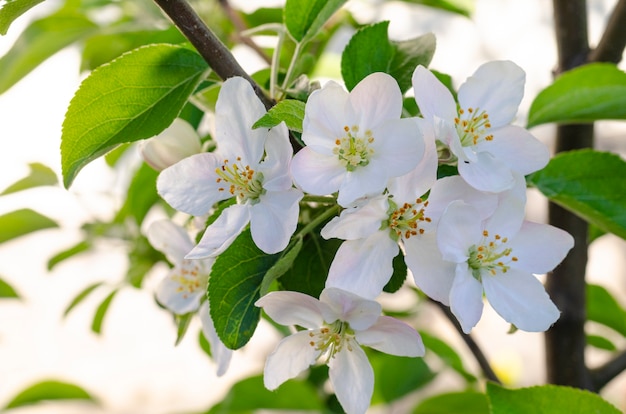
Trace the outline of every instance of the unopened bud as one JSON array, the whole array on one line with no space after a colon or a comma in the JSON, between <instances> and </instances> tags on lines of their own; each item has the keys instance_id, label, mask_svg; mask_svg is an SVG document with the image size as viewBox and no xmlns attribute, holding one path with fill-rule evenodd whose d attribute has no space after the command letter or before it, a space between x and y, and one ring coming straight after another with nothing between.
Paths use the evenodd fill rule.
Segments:
<instances>
[{"instance_id":1,"label":"unopened bud","mask_svg":"<svg viewBox=\"0 0 626 414\"><path fill-rule=\"evenodd\" d=\"M177 117L170 126L158 135L149 139L142 141L139 147L141 155L145 162L157 171L160 171L191 155L201 152L201 143L198 134L192 126L184 120Z\"/></svg>"}]
</instances>

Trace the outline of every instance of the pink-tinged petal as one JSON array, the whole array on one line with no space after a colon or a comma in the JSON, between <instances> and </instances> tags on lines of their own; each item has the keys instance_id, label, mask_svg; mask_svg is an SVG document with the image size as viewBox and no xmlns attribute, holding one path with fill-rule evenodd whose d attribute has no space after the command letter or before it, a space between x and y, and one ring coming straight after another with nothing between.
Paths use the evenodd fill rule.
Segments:
<instances>
[{"instance_id":1,"label":"pink-tinged petal","mask_svg":"<svg viewBox=\"0 0 626 414\"><path fill-rule=\"evenodd\" d=\"M254 92L249 82L241 77L234 77L225 81L220 90L215 111L215 141L220 152L226 156L234 158L241 157L242 163L251 165L256 164L260 161L263 155L267 130L262 128L252 130L252 125L266 113L266 109Z\"/></svg>"},{"instance_id":2,"label":"pink-tinged petal","mask_svg":"<svg viewBox=\"0 0 626 414\"><path fill-rule=\"evenodd\" d=\"M170 205L177 210L196 216L201 216L207 214L216 202L232 197L228 191L219 191L220 185L217 181L216 169L222 166L215 153L201 153L186 158L160 172L157 181L157 190L160 196Z\"/></svg>"},{"instance_id":3,"label":"pink-tinged petal","mask_svg":"<svg viewBox=\"0 0 626 414\"><path fill-rule=\"evenodd\" d=\"M519 66L510 61L493 61L481 65L471 77L459 88L458 97L460 107L466 109L470 107L475 109L487 111L491 125L496 128L510 123L514 118L524 93L525 73Z\"/></svg>"},{"instance_id":4,"label":"pink-tinged petal","mask_svg":"<svg viewBox=\"0 0 626 414\"><path fill-rule=\"evenodd\" d=\"M429 297L446 305L449 305L449 296L454 278L456 265L455 263L444 261L437 246L436 237L437 236L433 233L412 237L404 241L404 245L406 253L405 257L405 261L412 274L417 287L425 293Z\"/></svg>"},{"instance_id":5,"label":"pink-tinged petal","mask_svg":"<svg viewBox=\"0 0 626 414\"><path fill-rule=\"evenodd\" d=\"M498 204L498 197L494 194L487 193L477 190L471 186L459 175L455 176L444 177L436 181L431 190L428 197L428 205L424 212L433 222L437 222L447 207L452 201L459 200L471 205L476 209L479 215L479 220L483 220L492 215Z\"/></svg>"},{"instance_id":6,"label":"pink-tinged petal","mask_svg":"<svg viewBox=\"0 0 626 414\"><path fill-rule=\"evenodd\" d=\"M227 370L230 364L233 352L231 349L227 348L219 338L215 329L213 321L210 315L209 301L205 301L201 306L198 312L201 322L202 332L209 343L211 347L211 353L213 361L217 364L217 376L222 376Z\"/></svg>"},{"instance_id":7,"label":"pink-tinged petal","mask_svg":"<svg viewBox=\"0 0 626 414\"><path fill-rule=\"evenodd\" d=\"M380 316L375 324L363 331L356 331L355 336L356 340L362 345L368 346L382 352L393 355L411 357L423 356L425 352L425 348L420 335L416 330L404 322L388 316Z\"/></svg>"},{"instance_id":8,"label":"pink-tinged petal","mask_svg":"<svg viewBox=\"0 0 626 414\"><path fill-rule=\"evenodd\" d=\"M366 197L373 197L382 193L385 188L387 180L387 176L378 169L361 167L351 172L346 172L339 188L337 199L338 204L343 207L347 207L351 205L361 198Z\"/></svg>"},{"instance_id":9,"label":"pink-tinged petal","mask_svg":"<svg viewBox=\"0 0 626 414\"><path fill-rule=\"evenodd\" d=\"M319 300L303 293L291 291L273 291L262 297L256 301L255 306L262 307L269 317L281 325L297 325L309 329L316 329L324 325L324 321L321 311L322 307Z\"/></svg>"},{"instance_id":10,"label":"pink-tinged petal","mask_svg":"<svg viewBox=\"0 0 626 414\"><path fill-rule=\"evenodd\" d=\"M296 333L281 340L271 354L267 357L264 370L264 384L267 389L274 390L287 380L295 377L300 373L305 370L317 360L319 353L314 346L310 346L311 338L308 331L304 330Z\"/></svg>"},{"instance_id":11,"label":"pink-tinged petal","mask_svg":"<svg viewBox=\"0 0 626 414\"><path fill-rule=\"evenodd\" d=\"M397 243L389 237L389 231L379 231L364 239L345 241L339 248L331 264L326 282L326 287L334 287L354 292L363 297L372 299L378 296L391 277L393 271L392 260L400 251Z\"/></svg>"},{"instance_id":12,"label":"pink-tinged petal","mask_svg":"<svg viewBox=\"0 0 626 414\"><path fill-rule=\"evenodd\" d=\"M140 141L139 148L142 158L155 170L160 171L191 155L199 153L202 151L200 139L195 129L187 122L177 117L171 125L155 137L146 140Z\"/></svg>"},{"instance_id":13,"label":"pink-tinged petal","mask_svg":"<svg viewBox=\"0 0 626 414\"><path fill-rule=\"evenodd\" d=\"M326 323L332 323L338 320L348 322L353 330L363 330L368 328L374 324L382 312L382 307L378 302L364 298L352 292L333 287L327 287L320 293L320 302L326 306L321 308L323 318Z\"/></svg>"},{"instance_id":14,"label":"pink-tinged petal","mask_svg":"<svg viewBox=\"0 0 626 414\"><path fill-rule=\"evenodd\" d=\"M497 234L503 237L511 238L518 232L524 219L526 202L526 185L524 177L517 173L513 173L516 183L512 188L498 194L498 206L491 216L485 221L485 228L493 235Z\"/></svg>"},{"instance_id":15,"label":"pink-tinged petal","mask_svg":"<svg viewBox=\"0 0 626 414\"><path fill-rule=\"evenodd\" d=\"M476 154L476 161L459 162L458 165L459 174L465 179L468 184L481 191L494 192L500 192L509 189L515 184L515 180L510 168L506 163L501 160L494 158L494 156L486 152L481 152Z\"/></svg>"},{"instance_id":16,"label":"pink-tinged petal","mask_svg":"<svg viewBox=\"0 0 626 414\"><path fill-rule=\"evenodd\" d=\"M539 274L546 273L554 269L565 257L569 251L574 245L574 239L570 234L558 228L546 224L542 224L524 221L519 232L508 243L508 247L512 249L512 255L519 259L515 262L511 262L510 265L515 268L531 273Z\"/></svg>"},{"instance_id":17,"label":"pink-tinged petal","mask_svg":"<svg viewBox=\"0 0 626 414\"><path fill-rule=\"evenodd\" d=\"M332 155L332 150L335 146L336 139L345 135L344 126L351 125L358 120L349 118L346 108L348 105L348 93L340 85L333 81L329 81L324 87L313 92L310 96L307 101L303 123L303 127L302 140L310 147L316 151L328 155Z\"/></svg>"},{"instance_id":18,"label":"pink-tinged petal","mask_svg":"<svg viewBox=\"0 0 626 414\"><path fill-rule=\"evenodd\" d=\"M179 263L184 257L194 246L189 235L185 229L169 220L164 219L153 222L149 227L146 233L148 239L151 245L156 249L165 254L170 263L175 264Z\"/></svg>"},{"instance_id":19,"label":"pink-tinged petal","mask_svg":"<svg viewBox=\"0 0 626 414\"><path fill-rule=\"evenodd\" d=\"M187 259L200 259L210 257L215 257L225 251L235 239L244 229L247 225L250 219L250 210L248 205L236 205L231 206L224 210L216 220L207 228L200 241L186 256Z\"/></svg>"},{"instance_id":20,"label":"pink-tinged petal","mask_svg":"<svg viewBox=\"0 0 626 414\"><path fill-rule=\"evenodd\" d=\"M200 300L204 295L206 291L206 285L202 286L198 289L189 287L198 279L181 274L182 267L176 266L169 275L164 278L157 287L156 292L157 301L174 313L180 315L196 311L200 305Z\"/></svg>"},{"instance_id":21,"label":"pink-tinged petal","mask_svg":"<svg viewBox=\"0 0 626 414\"><path fill-rule=\"evenodd\" d=\"M425 119L430 120L435 117L443 119L452 122L457 115L456 104L450 91L427 69L419 64L415 70L412 77L412 84L414 89L416 102L421 112Z\"/></svg>"},{"instance_id":22,"label":"pink-tinged petal","mask_svg":"<svg viewBox=\"0 0 626 414\"><path fill-rule=\"evenodd\" d=\"M369 146L375 151L370 159L370 163L366 168L377 169L379 174L383 174L388 178L401 176L408 173L416 167L423 157L425 144L420 132L415 125L415 121L409 118L386 121L373 130L374 142Z\"/></svg>"},{"instance_id":23,"label":"pink-tinged petal","mask_svg":"<svg viewBox=\"0 0 626 414\"><path fill-rule=\"evenodd\" d=\"M453 201L446 209L439 221L437 229L437 243L443 260L456 263L461 263L467 261L469 248L479 242L482 237L482 224L479 218L480 216L474 207L461 201Z\"/></svg>"},{"instance_id":24,"label":"pink-tinged petal","mask_svg":"<svg viewBox=\"0 0 626 414\"><path fill-rule=\"evenodd\" d=\"M483 287L481 283L472 276L467 264L463 263L456 266L455 278L450 293L450 309L459 322L464 333L469 333L474 326L478 323L482 314L483 306L483 298L482 300Z\"/></svg>"},{"instance_id":25,"label":"pink-tinged petal","mask_svg":"<svg viewBox=\"0 0 626 414\"><path fill-rule=\"evenodd\" d=\"M369 237L380 229L382 221L388 218L387 210L389 206L387 196L382 195L366 201L368 202L361 206L348 207L341 212L340 216L334 218L322 228L321 234L324 239L337 238L345 240L354 240Z\"/></svg>"},{"instance_id":26,"label":"pink-tinged petal","mask_svg":"<svg viewBox=\"0 0 626 414\"><path fill-rule=\"evenodd\" d=\"M298 152L294 157L291 163L291 171L295 181L305 192L316 195L325 195L330 194L338 190L346 174L346 169L339 162L338 158L334 155L328 156L319 154L307 146Z\"/></svg>"},{"instance_id":27,"label":"pink-tinged petal","mask_svg":"<svg viewBox=\"0 0 626 414\"><path fill-rule=\"evenodd\" d=\"M257 247L266 253L271 254L278 253L286 248L292 235L296 231L299 213L299 201L303 198L303 193L296 189L290 189L286 191L274 192L267 192L261 196L260 201L250 207L250 226L252 237Z\"/></svg>"},{"instance_id":28,"label":"pink-tinged petal","mask_svg":"<svg viewBox=\"0 0 626 414\"><path fill-rule=\"evenodd\" d=\"M547 146L540 141L524 128L512 125L508 125L492 130L493 140L481 142L475 147L476 151L482 152L483 151L489 152L495 158L503 162L511 169L521 174L526 175L539 170L546 166L549 160L550 155Z\"/></svg>"},{"instance_id":29,"label":"pink-tinged petal","mask_svg":"<svg viewBox=\"0 0 626 414\"><path fill-rule=\"evenodd\" d=\"M508 322L513 324L521 330L533 332L541 332L546 330L560 317L560 312L551 300L540 282L531 274L513 269L509 269L506 273L500 273L495 276L483 276L483 285L487 299L499 315Z\"/></svg>"},{"instance_id":30,"label":"pink-tinged petal","mask_svg":"<svg viewBox=\"0 0 626 414\"><path fill-rule=\"evenodd\" d=\"M351 91L349 97L349 102L351 106L358 118L358 124L362 130L376 128L387 120L396 119L400 119L402 112L402 94L396 80L391 76L385 73L377 72L369 75L359 82Z\"/></svg>"},{"instance_id":31,"label":"pink-tinged petal","mask_svg":"<svg viewBox=\"0 0 626 414\"><path fill-rule=\"evenodd\" d=\"M258 169L263 175L263 188L269 191L283 191L293 187L293 179L291 175L290 166L291 160L293 156L293 150L288 139L288 130L283 122L269 131L266 142L265 151L265 157Z\"/></svg>"},{"instance_id":32,"label":"pink-tinged petal","mask_svg":"<svg viewBox=\"0 0 626 414\"><path fill-rule=\"evenodd\" d=\"M343 350L337 353L329 362L329 377L335 391L336 396L340 404L347 414L365 414L369 406L373 392L374 382L374 375L373 370L365 353L356 342L352 341L345 345Z\"/></svg>"}]
</instances>

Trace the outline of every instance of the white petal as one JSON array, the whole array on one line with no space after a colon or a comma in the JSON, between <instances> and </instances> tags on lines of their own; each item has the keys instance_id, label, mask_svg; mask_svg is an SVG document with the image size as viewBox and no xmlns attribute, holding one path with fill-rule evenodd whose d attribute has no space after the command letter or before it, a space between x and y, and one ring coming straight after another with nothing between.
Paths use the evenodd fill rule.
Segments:
<instances>
[{"instance_id":1,"label":"white petal","mask_svg":"<svg viewBox=\"0 0 626 414\"><path fill-rule=\"evenodd\" d=\"M169 127L156 136L139 142L139 149L143 159L153 168L160 171L191 155L199 153L202 151L200 139L195 129L187 122L177 117Z\"/></svg>"},{"instance_id":2,"label":"white petal","mask_svg":"<svg viewBox=\"0 0 626 414\"><path fill-rule=\"evenodd\" d=\"M509 269L506 273L493 276L483 276L483 284L486 296L491 305L502 318L511 323L521 330L533 332L541 332L546 330L560 317L560 312L550 299L542 284L531 274L513 269Z\"/></svg>"},{"instance_id":3,"label":"white petal","mask_svg":"<svg viewBox=\"0 0 626 414\"><path fill-rule=\"evenodd\" d=\"M330 194L338 190L346 174L346 169L339 162L338 158L334 155L326 156L313 151L310 147L305 147L298 152L294 157L291 163L291 172L296 183L306 192L316 195L325 195Z\"/></svg>"},{"instance_id":4,"label":"white petal","mask_svg":"<svg viewBox=\"0 0 626 414\"><path fill-rule=\"evenodd\" d=\"M291 175L290 166L291 160L293 156L293 150L288 138L288 130L283 122L269 131L266 141L265 150L265 158L258 168L263 175L263 188L272 191L281 191L286 190L293 186L293 179Z\"/></svg>"},{"instance_id":5,"label":"white petal","mask_svg":"<svg viewBox=\"0 0 626 414\"><path fill-rule=\"evenodd\" d=\"M238 235L244 230L250 219L250 211L248 205L239 205L235 204L225 209L220 215L206 230L197 246L192 249L186 256L187 259L200 259L208 257L214 257L226 250Z\"/></svg>"},{"instance_id":6,"label":"white petal","mask_svg":"<svg viewBox=\"0 0 626 414\"><path fill-rule=\"evenodd\" d=\"M185 229L166 219L153 222L147 230L146 235L151 245L156 249L165 254L170 263L175 264L179 263L184 257L194 246L194 245Z\"/></svg>"},{"instance_id":7,"label":"white petal","mask_svg":"<svg viewBox=\"0 0 626 414\"><path fill-rule=\"evenodd\" d=\"M177 266L172 270L170 274L163 279L157 287L156 292L157 301L176 314L182 315L191 312L196 311L200 305L200 299L206 294L206 286L202 286L200 289L188 290L188 284L180 284L180 274L181 268Z\"/></svg>"},{"instance_id":8,"label":"white petal","mask_svg":"<svg viewBox=\"0 0 626 414\"><path fill-rule=\"evenodd\" d=\"M340 186L337 201L342 207L348 207L362 197L379 195L385 188L388 178L382 170L370 164L364 167L359 167L354 171L345 173L344 178Z\"/></svg>"},{"instance_id":9,"label":"white petal","mask_svg":"<svg viewBox=\"0 0 626 414\"><path fill-rule=\"evenodd\" d=\"M356 340L362 345L368 346L382 352L393 355L411 357L423 356L425 352L424 344L418 332L406 323L388 316L380 316L375 324L363 331L357 331L355 334Z\"/></svg>"},{"instance_id":10,"label":"white petal","mask_svg":"<svg viewBox=\"0 0 626 414\"><path fill-rule=\"evenodd\" d=\"M284 250L287 246L291 237L296 229L299 215L299 202L304 195L301 191L294 189L290 189L286 191L276 192L268 192L260 197L260 201L250 207L250 226L253 240L258 247L266 253L273 254Z\"/></svg>"},{"instance_id":11,"label":"white petal","mask_svg":"<svg viewBox=\"0 0 626 414\"><path fill-rule=\"evenodd\" d=\"M334 147L336 138L345 135L344 126L354 123L357 119L347 119L348 93L340 85L333 81L329 81L322 88L315 91L309 96L305 109L305 114L303 122L303 127L302 140L311 148L326 155L331 155Z\"/></svg>"},{"instance_id":12,"label":"white petal","mask_svg":"<svg viewBox=\"0 0 626 414\"><path fill-rule=\"evenodd\" d=\"M482 300L483 287L481 283L473 277L466 264L462 263L457 265L455 277L450 294L450 309L459 322L464 333L469 333L474 326L478 323L482 314L483 306L483 298Z\"/></svg>"},{"instance_id":13,"label":"white petal","mask_svg":"<svg viewBox=\"0 0 626 414\"><path fill-rule=\"evenodd\" d=\"M267 130L262 128L252 130L252 125L266 113L266 109L254 92L249 82L241 77L234 77L225 81L220 90L215 111L215 141L220 152L229 157L241 157L242 164L257 164L261 159L263 155Z\"/></svg>"},{"instance_id":14,"label":"white petal","mask_svg":"<svg viewBox=\"0 0 626 414\"><path fill-rule=\"evenodd\" d=\"M353 109L359 120L358 124L361 129L374 129L387 120L392 119L399 119L402 113L402 94L396 80L391 76L385 73L377 72L369 75L359 82L352 90L349 97L349 102Z\"/></svg>"},{"instance_id":15,"label":"white petal","mask_svg":"<svg viewBox=\"0 0 626 414\"><path fill-rule=\"evenodd\" d=\"M326 287L335 287L353 292L363 297L372 299L378 296L389 281L393 272L392 260L399 252L398 244L390 238L388 230L379 231L364 239L351 240L343 242L339 248L331 264L326 282Z\"/></svg>"},{"instance_id":16,"label":"white petal","mask_svg":"<svg viewBox=\"0 0 626 414\"><path fill-rule=\"evenodd\" d=\"M213 321L210 315L209 301L205 301L201 306L198 313L201 321L202 332L209 343L211 347L212 358L217 365L217 376L222 376L227 370L230 364L233 352L231 349L227 348L219 338L215 329Z\"/></svg>"},{"instance_id":17,"label":"white petal","mask_svg":"<svg viewBox=\"0 0 626 414\"><path fill-rule=\"evenodd\" d=\"M453 176L444 177L436 181L431 190L428 197L428 205L425 210L425 214L436 224L447 207L452 201L461 200L475 208L479 214L479 220L483 220L491 215L498 205L498 198L496 195L487 193L477 190L457 175Z\"/></svg>"},{"instance_id":18,"label":"white petal","mask_svg":"<svg viewBox=\"0 0 626 414\"><path fill-rule=\"evenodd\" d=\"M309 335L309 331L304 330L296 333L281 340L272 353L267 357L264 372L264 384L267 389L274 390L287 380L295 377L315 362L319 353L314 346L310 345L311 339Z\"/></svg>"},{"instance_id":19,"label":"white petal","mask_svg":"<svg viewBox=\"0 0 626 414\"><path fill-rule=\"evenodd\" d=\"M494 158L494 156L486 152L481 152L476 154L476 161L459 161L458 166L459 174L472 186L480 191L499 192L509 189L516 183L510 168L504 161Z\"/></svg>"},{"instance_id":20,"label":"white petal","mask_svg":"<svg viewBox=\"0 0 626 414\"><path fill-rule=\"evenodd\" d=\"M364 298L352 292L337 288L331 287L327 287L320 293L320 302L327 306L321 309L324 319L327 323L331 323L337 320L348 322L353 329L358 330L362 330L366 329L374 324L382 312L382 307L378 302Z\"/></svg>"},{"instance_id":21,"label":"white petal","mask_svg":"<svg viewBox=\"0 0 626 414\"><path fill-rule=\"evenodd\" d=\"M439 221L437 229L437 243L443 259L450 262L461 263L467 261L469 248L479 242L482 237L482 224L479 219L479 214L474 207L461 201L453 201L446 209Z\"/></svg>"},{"instance_id":22,"label":"white petal","mask_svg":"<svg viewBox=\"0 0 626 414\"><path fill-rule=\"evenodd\" d=\"M373 392L374 382L374 375L373 370L365 354L358 344L353 342L351 346L352 350L345 348L334 356L329 362L329 377L333 386L337 398L347 414L364 414L367 410L369 406Z\"/></svg>"},{"instance_id":23,"label":"white petal","mask_svg":"<svg viewBox=\"0 0 626 414\"><path fill-rule=\"evenodd\" d=\"M518 262L512 262L511 266L530 273L540 274L548 272L552 270L564 259L568 252L574 245L574 239L570 234L553 226L525 221L522 225L520 231L508 242L508 247L512 248L512 255L518 258Z\"/></svg>"},{"instance_id":24,"label":"white petal","mask_svg":"<svg viewBox=\"0 0 626 414\"><path fill-rule=\"evenodd\" d=\"M485 151L491 154L497 159L504 162L509 168L522 174L526 175L539 170L546 166L549 160L549 151L546 145L537 139L529 132L520 126L508 125L492 131L494 137L492 141L482 142L476 146L476 151Z\"/></svg>"},{"instance_id":25,"label":"white petal","mask_svg":"<svg viewBox=\"0 0 626 414\"><path fill-rule=\"evenodd\" d=\"M256 301L255 306L262 307L267 314L271 318L276 322L283 325L297 325L309 329L316 329L322 326L324 322L321 312L322 307L319 300L303 293L291 291L273 291L262 297Z\"/></svg>"},{"instance_id":26,"label":"white petal","mask_svg":"<svg viewBox=\"0 0 626 414\"><path fill-rule=\"evenodd\" d=\"M354 240L369 237L380 229L382 221L387 219L388 200L387 196L382 195L371 199L365 204L361 206L350 207L343 210L339 216L334 218L322 228L321 234L324 239L337 238L345 240Z\"/></svg>"},{"instance_id":27,"label":"white petal","mask_svg":"<svg viewBox=\"0 0 626 414\"><path fill-rule=\"evenodd\" d=\"M201 153L186 158L160 172L157 181L157 191L165 201L177 210L196 216L201 216L207 214L214 204L218 201L230 198L231 194L226 191L219 191L220 184L216 182L217 177L215 170L223 165L215 153Z\"/></svg>"},{"instance_id":28,"label":"white petal","mask_svg":"<svg viewBox=\"0 0 626 414\"><path fill-rule=\"evenodd\" d=\"M390 120L383 123L373 130L374 141L370 147L375 151L370 160L371 168L378 168L380 174L385 174L388 178L397 177L408 173L416 167L423 157L425 144L420 132L416 127L414 120L406 118L404 119Z\"/></svg>"},{"instance_id":29,"label":"white petal","mask_svg":"<svg viewBox=\"0 0 626 414\"><path fill-rule=\"evenodd\" d=\"M429 120L436 117L452 122L457 115L456 104L450 91L427 69L419 64L415 70L412 77L412 83L415 93L415 99L420 110L425 119Z\"/></svg>"},{"instance_id":30,"label":"white petal","mask_svg":"<svg viewBox=\"0 0 626 414\"><path fill-rule=\"evenodd\" d=\"M513 120L524 93L525 73L519 66L509 61L492 61L482 65L476 71L458 90L458 99L461 107L465 109L469 107L487 111L490 122L494 128L508 124Z\"/></svg>"},{"instance_id":31,"label":"white petal","mask_svg":"<svg viewBox=\"0 0 626 414\"><path fill-rule=\"evenodd\" d=\"M514 175L516 181L515 185L510 189L502 192L498 194L498 205L496 209L486 221L485 228L491 233L510 238L516 235L520 228L524 220L526 200L526 185L524 177L515 172Z\"/></svg>"}]
</instances>

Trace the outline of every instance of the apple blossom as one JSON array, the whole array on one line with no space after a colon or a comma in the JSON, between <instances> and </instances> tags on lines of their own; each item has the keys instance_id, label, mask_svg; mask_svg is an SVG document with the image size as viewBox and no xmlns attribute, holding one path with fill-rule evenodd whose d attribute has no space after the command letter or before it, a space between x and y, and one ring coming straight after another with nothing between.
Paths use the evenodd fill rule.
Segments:
<instances>
[{"instance_id":1,"label":"apple blossom","mask_svg":"<svg viewBox=\"0 0 626 414\"><path fill-rule=\"evenodd\" d=\"M146 163L156 170L160 171L187 157L201 152L202 150L200 138L195 129L187 122L180 118L176 118L169 127L156 136L139 142L139 149L142 157Z\"/></svg>"}]
</instances>

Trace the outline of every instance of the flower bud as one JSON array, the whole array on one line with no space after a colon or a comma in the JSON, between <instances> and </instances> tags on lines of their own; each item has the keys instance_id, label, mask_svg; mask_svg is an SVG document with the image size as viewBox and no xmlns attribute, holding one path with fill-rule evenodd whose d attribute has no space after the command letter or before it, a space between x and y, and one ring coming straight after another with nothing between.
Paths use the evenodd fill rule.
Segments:
<instances>
[{"instance_id":1,"label":"flower bud","mask_svg":"<svg viewBox=\"0 0 626 414\"><path fill-rule=\"evenodd\" d=\"M191 155L201 152L201 144L199 136L193 127L184 120L177 117L170 126L158 135L141 142L139 148L142 157L146 163L156 170L160 171Z\"/></svg>"}]
</instances>

